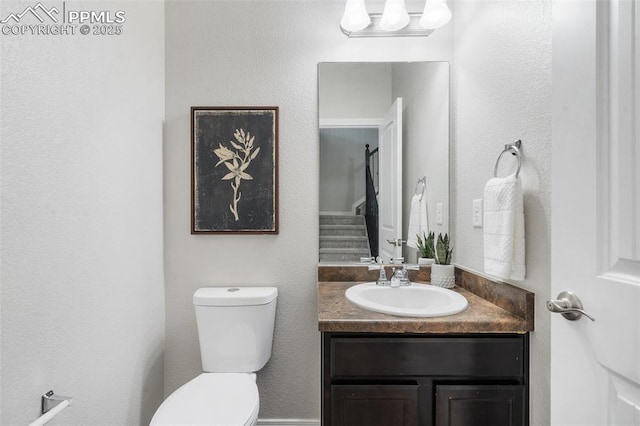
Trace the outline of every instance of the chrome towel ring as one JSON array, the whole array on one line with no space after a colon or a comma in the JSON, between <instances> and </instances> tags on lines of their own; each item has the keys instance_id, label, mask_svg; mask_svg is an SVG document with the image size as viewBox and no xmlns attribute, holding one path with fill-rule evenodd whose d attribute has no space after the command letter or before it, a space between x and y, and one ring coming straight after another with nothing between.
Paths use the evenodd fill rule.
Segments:
<instances>
[{"instance_id":1,"label":"chrome towel ring","mask_svg":"<svg viewBox=\"0 0 640 426\"><path fill-rule=\"evenodd\" d=\"M522 161L521 156L521 148L522 144L521 140L517 140L511 144L505 144L504 150L500 154L496 162L494 169L494 177L497 177L497 174L499 162L503 154L507 153L511 153L511 154L516 156L518 163L516 174L516 179L519 175Z\"/></svg>"},{"instance_id":2,"label":"chrome towel ring","mask_svg":"<svg viewBox=\"0 0 640 426\"><path fill-rule=\"evenodd\" d=\"M416 184L415 189L415 195L419 196L421 201L426 187L426 176L421 177L423 178L419 178ZM419 185L422 185L421 189L419 190Z\"/></svg>"}]
</instances>

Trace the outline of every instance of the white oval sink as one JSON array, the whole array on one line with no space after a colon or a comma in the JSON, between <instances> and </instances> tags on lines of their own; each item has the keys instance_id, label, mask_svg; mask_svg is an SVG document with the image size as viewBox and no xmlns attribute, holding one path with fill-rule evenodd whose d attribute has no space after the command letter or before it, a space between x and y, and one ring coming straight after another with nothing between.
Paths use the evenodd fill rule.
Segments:
<instances>
[{"instance_id":1,"label":"white oval sink","mask_svg":"<svg viewBox=\"0 0 640 426\"><path fill-rule=\"evenodd\" d=\"M429 285L412 283L409 287L392 288L387 286L379 286L372 282L351 286L346 292L346 297L353 303L365 309L377 312L400 316L423 317L436 317L450 315L464 311L467 307L468 303L465 297L451 290Z\"/></svg>"}]
</instances>

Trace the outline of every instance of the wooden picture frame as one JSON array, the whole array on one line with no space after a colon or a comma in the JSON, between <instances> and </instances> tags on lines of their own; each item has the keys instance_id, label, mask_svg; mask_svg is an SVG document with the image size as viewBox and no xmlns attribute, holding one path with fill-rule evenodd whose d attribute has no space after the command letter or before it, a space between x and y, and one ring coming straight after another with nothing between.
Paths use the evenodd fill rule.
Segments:
<instances>
[{"instance_id":1,"label":"wooden picture frame","mask_svg":"<svg viewBox=\"0 0 640 426\"><path fill-rule=\"evenodd\" d=\"M278 107L198 107L191 107L191 234L233 233L278 234Z\"/></svg>"}]
</instances>

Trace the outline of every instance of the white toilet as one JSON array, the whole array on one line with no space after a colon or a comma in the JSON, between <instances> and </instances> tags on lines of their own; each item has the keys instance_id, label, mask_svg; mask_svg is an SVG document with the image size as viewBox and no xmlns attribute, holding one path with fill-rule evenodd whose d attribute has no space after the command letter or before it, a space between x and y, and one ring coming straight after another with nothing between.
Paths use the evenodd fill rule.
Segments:
<instances>
[{"instance_id":1,"label":"white toilet","mask_svg":"<svg viewBox=\"0 0 640 426\"><path fill-rule=\"evenodd\" d=\"M150 426L171 425L202 425L235 426L256 425L259 407L259 396L254 373L264 367L271 355L277 295L277 287L227 287L222 288L200 288L193 295L202 360L203 373L182 386L170 395L157 410L151 421Z\"/></svg>"}]
</instances>

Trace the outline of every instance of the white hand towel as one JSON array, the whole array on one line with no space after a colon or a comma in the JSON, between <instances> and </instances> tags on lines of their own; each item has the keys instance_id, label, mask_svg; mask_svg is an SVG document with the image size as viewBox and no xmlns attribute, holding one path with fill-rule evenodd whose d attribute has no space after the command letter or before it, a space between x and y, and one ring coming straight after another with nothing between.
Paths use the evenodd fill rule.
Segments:
<instances>
[{"instance_id":1,"label":"white hand towel","mask_svg":"<svg viewBox=\"0 0 640 426\"><path fill-rule=\"evenodd\" d=\"M485 273L504 279L525 280L525 245L524 222L523 194L520 180L514 174L507 177L490 179L485 186L484 195L484 263Z\"/></svg>"},{"instance_id":2,"label":"white hand towel","mask_svg":"<svg viewBox=\"0 0 640 426\"><path fill-rule=\"evenodd\" d=\"M428 216L425 193L421 195L414 195L412 198L409 219L407 242L407 246L417 248L417 235L422 236L429 233Z\"/></svg>"}]
</instances>

